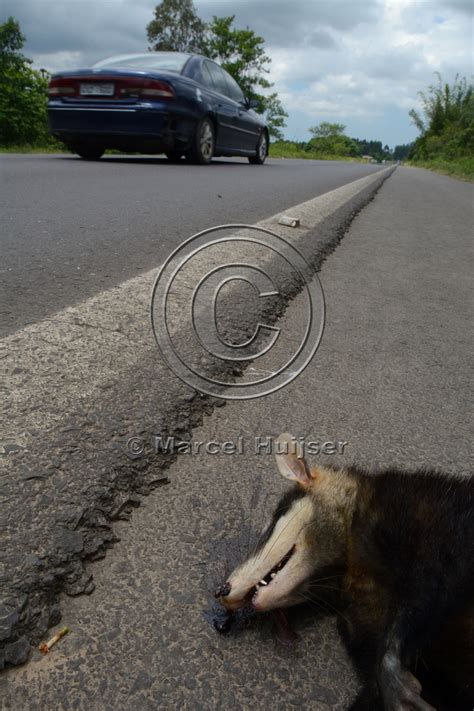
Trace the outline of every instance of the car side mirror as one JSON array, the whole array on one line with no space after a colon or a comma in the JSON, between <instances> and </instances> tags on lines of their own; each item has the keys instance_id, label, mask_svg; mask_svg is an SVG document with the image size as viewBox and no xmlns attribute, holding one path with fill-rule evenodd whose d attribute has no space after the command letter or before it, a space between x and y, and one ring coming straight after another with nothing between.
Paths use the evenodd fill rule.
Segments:
<instances>
[{"instance_id":1,"label":"car side mirror","mask_svg":"<svg viewBox=\"0 0 474 711\"><path fill-rule=\"evenodd\" d=\"M247 99L246 105L247 103L247 108L252 109L257 109L259 105L259 101L255 99Z\"/></svg>"}]
</instances>

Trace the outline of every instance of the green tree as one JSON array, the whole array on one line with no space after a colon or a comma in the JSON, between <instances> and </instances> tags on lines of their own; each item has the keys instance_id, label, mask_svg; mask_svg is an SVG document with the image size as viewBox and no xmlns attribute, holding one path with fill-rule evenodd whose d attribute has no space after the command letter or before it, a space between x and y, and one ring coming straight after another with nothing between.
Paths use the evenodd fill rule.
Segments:
<instances>
[{"instance_id":1,"label":"green tree","mask_svg":"<svg viewBox=\"0 0 474 711\"><path fill-rule=\"evenodd\" d=\"M319 125L309 128L309 132L313 135L314 138L330 137L343 136L346 128L345 124L336 123L332 123L324 121L319 124Z\"/></svg>"},{"instance_id":2,"label":"green tree","mask_svg":"<svg viewBox=\"0 0 474 711\"><path fill-rule=\"evenodd\" d=\"M234 77L246 94L250 95L255 91L255 87L270 88L271 84L265 76L269 71L270 58L266 55L264 47L264 39L248 28L241 30L233 27L235 16L219 17L214 16L208 28L207 42L205 47L207 56L215 60Z\"/></svg>"},{"instance_id":3,"label":"green tree","mask_svg":"<svg viewBox=\"0 0 474 711\"><path fill-rule=\"evenodd\" d=\"M288 115L284 109L276 93L262 94L259 90L269 89L273 86L267 77L271 60L266 53L264 47L264 39L248 28L244 29L238 29L233 26L235 16L219 17L214 16L212 21L208 27L207 37L204 52L207 56L217 61L239 84L248 98L258 101L257 111L263 115L268 125L270 136L278 140L283 138L282 130L285 126L285 120Z\"/></svg>"},{"instance_id":4,"label":"green tree","mask_svg":"<svg viewBox=\"0 0 474 711\"><path fill-rule=\"evenodd\" d=\"M474 86L465 79L457 76L452 84L444 83L440 74L436 72L437 84L429 87L427 91L418 93L421 99L423 116L413 108L409 113L413 123L420 130L420 135L414 144L411 156L416 159L427 159L438 157L450 160L474 155Z\"/></svg>"},{"instance_id":5,"label":"green tree","mask_svg":"<svg viewBox=\"0 0 474 711\"><path fill-rule=\"evenodd\" d=\"M263 100L262 114L268 126L270 137L277 141L284 140L283 128L286 126L286 118L288 118L288 114L284 109L278 97L277 93L273 93L260 98L264 99Z\"/></svg>"},{"instance_id":6,"label":"green tree","mask_svg":"<svg viewBox=\"0 0 474 711\"><path fill-rule=\"evenodd\" d=\"M48 80L41 73L31 68L31 61L20 52L26 39L21 32L19 23L13 17L9 17L7 21L0 25L0 143L4 145L48 143L50 139L48 132L47 123L46 105Z\"/></svg>"},{"instance_id":7,"label":"green tree","mask_svg":"<svg viewBox=\"0 0 474 711\"><path fill-rule=\"evenodd\" d=\"M352 139L358 148L358 155L362 156L367 155L378 161L388 160L392 160L394 156L388 144L386 144L382 147L382 141L373 140L359 139L356 138Z\"/></svg>"},{"instance_id":8,"label":"green tree","mask_svg":"<svg viewBox=\"0 0 474 711\"><path fill-rule=\"evenodd\" d=\"M409 155L412 149L413 145L412 143L408 144L404 144L396 145L393 152L393 156L394 160L399 160L401 161L406 159Z\"/></svg>"},{"instance_id":9,"label":"green tree","mask_svg":"<svg viewBox=\"0 0 474 711\"><path fill-rule=\"evenodd\" d=\"M21 32L19 23L14 18L10 16L6 22L0 26L0 56L2 64L7 61L11 63L18 63L25 60L19 52L22 48L26 40L25 36Z\"/></svg>"},{"instance_id":10,"label":"green tree","mask_svg":"<svg viewBox=\"0 0 474 711\"><path fill-rule=\"evenodd\" d=\"M314 153L316 157L332 156L347 157L354 157L360 155L360 150L356 142L352 139L344 134L346 126L338 123L322 122L318 125L308 129L313 136L305 146L305 150L309 152Z\"/></svg>"},{"instance_id":11,"label":"green tree","mask_svg":"<svg viewBox=\"0 0 474 711\"><path fill-rule=\"evenodd\" d=\"M202 52L204 48L206 24L198 17L192 0L164 0L154 9L155 18L147 25L147 34L152 50L159 51Z\"/></svg>"}]
</instances>

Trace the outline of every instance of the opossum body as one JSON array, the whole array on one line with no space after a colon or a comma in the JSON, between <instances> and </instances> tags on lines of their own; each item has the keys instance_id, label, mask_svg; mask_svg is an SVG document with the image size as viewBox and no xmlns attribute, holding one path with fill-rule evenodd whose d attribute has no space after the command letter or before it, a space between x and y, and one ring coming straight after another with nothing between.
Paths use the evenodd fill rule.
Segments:
<instances>
[{"instance_id":1,"label":"opossum body","mask_svg":"<svg viewBox=\"0 0 474 711\"><path fill-rule=\"evenodd\" d=\"M301 603L311 597L311 587L329 574L340 576L346 608L344 613L353 650L363 647L371 659L371 675L376 693L386 709L432 709L421 697L421 686L412 671L420 656L436 676L443 672L456 689L467 698L474 697L474 478L452 476L428 471L406 472L391 470L370 474L358 468L342 470L321 467L309 468L289 435L281 435L276 459L279 473L296 484L280 501L255 553L238 567L215 593L228 612L249 606L258 611L276 610Z\"/></svg>"}]
</instances>

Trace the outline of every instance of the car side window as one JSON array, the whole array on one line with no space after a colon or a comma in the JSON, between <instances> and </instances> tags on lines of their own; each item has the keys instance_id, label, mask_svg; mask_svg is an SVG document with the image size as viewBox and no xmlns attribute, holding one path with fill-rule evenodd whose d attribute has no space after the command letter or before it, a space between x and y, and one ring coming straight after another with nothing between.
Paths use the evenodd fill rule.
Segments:
<instances>
[{"instance_id":1,"label":"car side window","mask_svg":"<svg viewBox=\"0 0 474 711\"><path fill-rule=\"evenodd\" d=\"M245 104L245 100L244 95L241 89L235 80L226 72L224 72L228 87L229 87L229 96L236 102L241 104Z\"/></svg>"},{"instance_id":2,"label":"car side window","mask_svg":"<svg viewBox=\"0 0 474 711\"><path fill-rule=\"evenodd\" d=\"M200 69L199 64L195 62L191 62L190 65L187 66L185 76L196 81L200 81Z\"/></svg>"},{"instance_id":3,"label":"car side window","mask_svg":"<svg viewBox=\"0 0 474 711\"><path fill-rule=\"evenodd\" d=\"M217 65L212 62L204 62L204 64L208 69L212 78L215 90L220 93L226 96L229 96L229 89L227 83L225 74L223 70Z\"/></svg>"},{"instance_id":4,"label":"car side window","mask_svg":"<svg viewBox=\"0 0 474 711\"><path fill-rule=\"evenodd\" d=\"M211 89L215 89L211 74L209 70L207 62L202 62L200 69L200 77L203 85Z\"/></svg>"}]
</instances>

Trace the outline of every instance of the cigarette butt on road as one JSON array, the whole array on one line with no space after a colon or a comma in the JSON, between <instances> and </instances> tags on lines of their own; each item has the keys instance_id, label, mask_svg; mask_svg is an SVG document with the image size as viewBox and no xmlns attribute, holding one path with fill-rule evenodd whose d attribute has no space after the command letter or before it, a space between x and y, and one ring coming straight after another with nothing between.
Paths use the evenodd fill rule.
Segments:
<instances>
[{"instance_id":1,"label":"cigarette butt on road","mask_svg":"<svg viewBox=\"0 0 474 711\"><path fill-rule=\"evenodd\" d=\"M299 218L293 217L286 215L281 217L278 221L278 224L294 227L293 228L300 226L300 222Z\"/></svg>"},{"instance_id":2,"label":"cigarette butt on road","mask_svg":"<svg viewBox=\"0 0 474 711\"><path fill-rule=\"evenodd\" d=\"M49 641L40 645L39 649L42 654L47 654L54 645L63 637L70 631L68 627L61 628L57 634L52 637Z\"/></svg>"}]
</instances>

